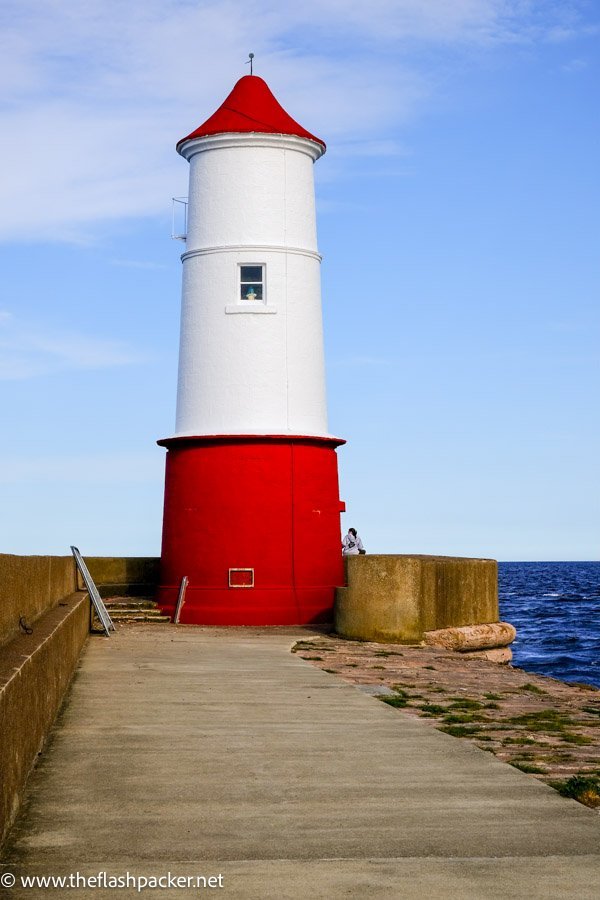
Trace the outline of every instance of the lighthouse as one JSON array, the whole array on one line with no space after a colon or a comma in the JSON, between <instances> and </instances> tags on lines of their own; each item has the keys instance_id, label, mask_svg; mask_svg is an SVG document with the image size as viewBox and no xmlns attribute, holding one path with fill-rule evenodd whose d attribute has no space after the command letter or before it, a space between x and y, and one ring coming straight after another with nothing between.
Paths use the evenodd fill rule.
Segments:
<instances>
[{"instance_id":1,"label":"lighthouse","mask_svg":"<svg viewBox=\"0 0 600 900\"><path fill-rule=\"evenodd\" d=\"M251 74L241 78L216 112L177 144L177 151L190 163L186 249L183 255L180 351L175 434L157 442L167 448L159 604L172 615L183 577L189 579L180 622L210 625L291 625L331 621L335 588L344 582L340 545L340 511L336 448L345 442L328 432L326 403L319 254L317 244L313 165L325 152L325 143L300 125L280 105L263 79Z\"/></svg>"}]
</instances>

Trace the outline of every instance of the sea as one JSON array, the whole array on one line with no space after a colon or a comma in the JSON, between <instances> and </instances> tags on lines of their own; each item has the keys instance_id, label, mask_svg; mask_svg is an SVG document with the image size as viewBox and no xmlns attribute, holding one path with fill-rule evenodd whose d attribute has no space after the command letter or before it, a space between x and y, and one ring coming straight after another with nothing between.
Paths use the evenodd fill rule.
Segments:
<instances>
[{"instance_id":1,"label":"sea","mask_svg":"<svg viewBox=\"0 0 600 900\"><path fill-rule=\"evenodd\" d=\"M513 624L517 631L517 637L513 645L513 664L526 670L570 682L586 683L600 687L600 561L589 562L499 562L499 586L500 618Z\"/></svg>"}]
</instances>

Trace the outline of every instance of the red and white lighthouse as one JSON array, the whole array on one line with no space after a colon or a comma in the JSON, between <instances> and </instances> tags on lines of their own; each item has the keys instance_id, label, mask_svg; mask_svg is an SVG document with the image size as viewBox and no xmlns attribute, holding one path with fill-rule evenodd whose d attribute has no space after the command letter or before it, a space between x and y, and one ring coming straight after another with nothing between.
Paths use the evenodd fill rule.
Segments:
<instances>
[{"instance_id":1,"label":"red and white lighthouse","mask_svg":"<svg viewBox=\"0 0 600 900\"><path fill-rule=\"evenodd\" d=\"M187 243L183 261L182 307L176 433L158 443L167 448L163 533L159 603L172 614L182 577L190 579L181 622L214 625L281 625L331 621L335 587L344 583L340 547L340 510L336 448L344 442L328 433L325 388L319 254L317 248L313 164L325 151L325 144L288 116L262 79L252 74L240 79L219 109L201 126L177 143L177 150L190 163Z\"/></svg>"}]
</instances>

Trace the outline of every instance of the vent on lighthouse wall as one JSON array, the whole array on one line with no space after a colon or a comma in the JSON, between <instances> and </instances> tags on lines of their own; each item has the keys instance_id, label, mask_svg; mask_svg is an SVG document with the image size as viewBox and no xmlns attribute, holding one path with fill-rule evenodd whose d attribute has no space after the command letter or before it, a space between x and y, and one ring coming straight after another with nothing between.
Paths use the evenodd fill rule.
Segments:
<instances>
[{"instance_id":1,"label":"vent on lighthouse wall","mask_svg":"<svg viewBox=\"0 0 600 900\"><path fill-rule=\"evenodd\" d=\"M228 583L230 588L254 588L254 568L229 568L229 579Z\"/></svg>"}]
</instances>

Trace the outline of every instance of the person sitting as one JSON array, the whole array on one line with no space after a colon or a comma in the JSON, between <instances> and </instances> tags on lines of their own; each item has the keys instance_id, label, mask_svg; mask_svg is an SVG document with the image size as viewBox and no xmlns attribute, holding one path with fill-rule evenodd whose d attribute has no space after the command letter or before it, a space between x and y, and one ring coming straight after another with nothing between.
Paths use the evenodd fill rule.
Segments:
<instances>
[{"instance_id":1,"label":"person sitting","mask_svg":"<svg viewBox=\"0 0 600 900\"><path fill-rule=\"evenodd\" d=\"M349 528L348 532L344 538L342 545L342 552L343 556L364 554L367 552L364 548L360 537L355 528Z\"/></svg>"}]
</instances>

